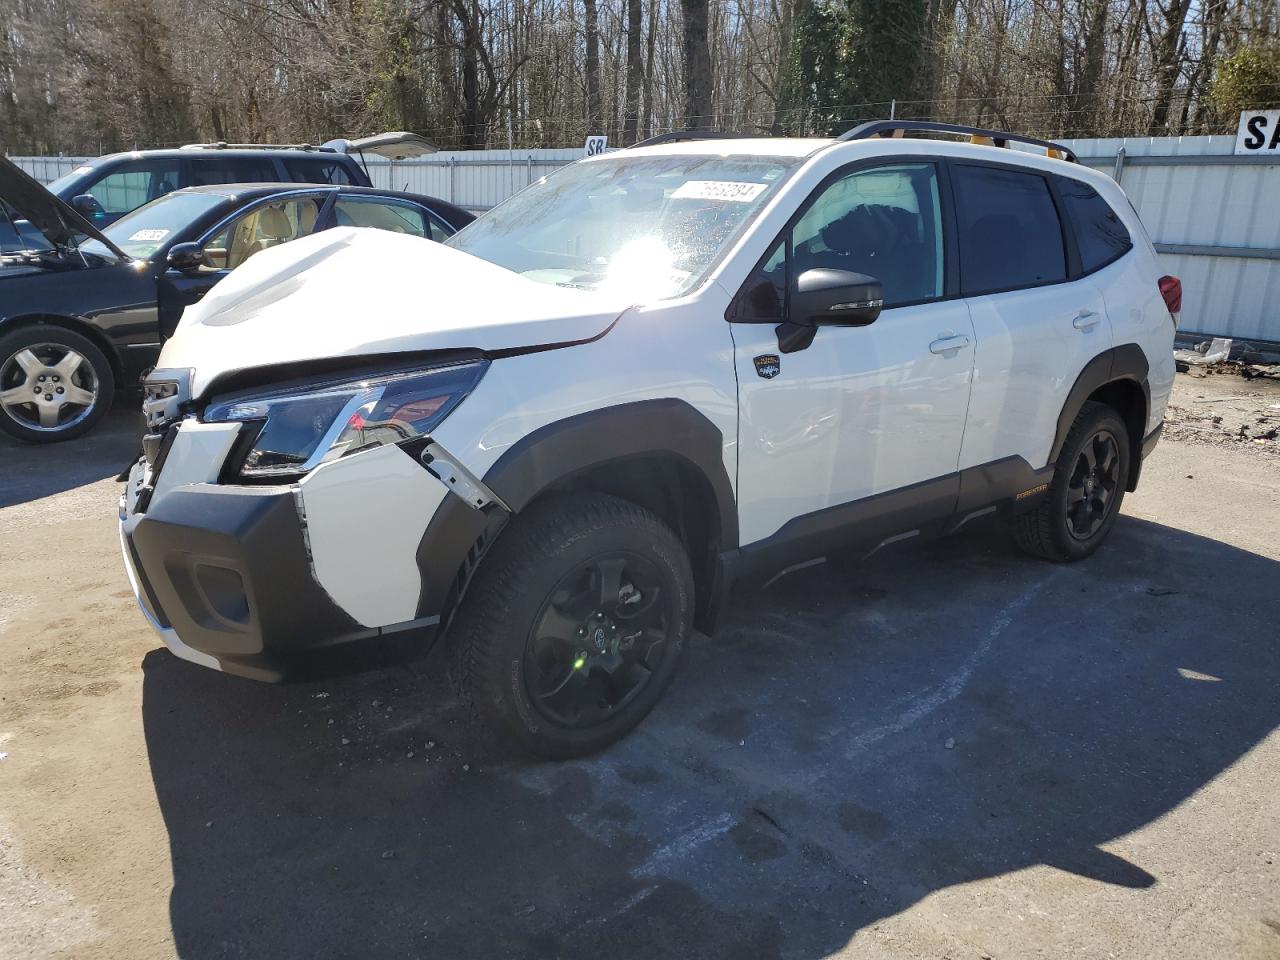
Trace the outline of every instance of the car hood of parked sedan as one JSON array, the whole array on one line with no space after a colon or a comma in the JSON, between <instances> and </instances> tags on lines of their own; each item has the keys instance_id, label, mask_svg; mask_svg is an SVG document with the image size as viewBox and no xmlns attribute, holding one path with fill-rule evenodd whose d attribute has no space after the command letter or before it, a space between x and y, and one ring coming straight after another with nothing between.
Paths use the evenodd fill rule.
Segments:
<instances>
[{"instance_id":1,"label":"car hood of parked sedan","mask_svg":"<svg viewBox=\"0 0 1280 960\"><path fill-rule=\"evenodd\" d=\"M616 296L536 282L481 259L425 239L368 228L338 227L260 252L218 283L198 304L188 308L158 361L158 368L193 368L192 397L201 397L212 382L238 371L339 357L472 349L489 352L547 348L588 340L603 334L629 304Z\"/></svg>"}]
</instances>

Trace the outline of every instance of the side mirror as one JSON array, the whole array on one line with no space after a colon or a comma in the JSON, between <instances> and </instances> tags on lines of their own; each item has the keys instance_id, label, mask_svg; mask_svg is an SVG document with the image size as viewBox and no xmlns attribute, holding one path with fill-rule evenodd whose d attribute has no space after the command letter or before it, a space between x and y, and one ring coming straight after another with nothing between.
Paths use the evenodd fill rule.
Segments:
<instances>
[{"instance_id":1,"label":"side mirror","mask_svg":"<svg viewBox=\"0 0 1280 960\"><path fill-rule=\"evenodd\" d=\"M73 197L70 201L70 206L91 222L105 219L106 213L100 202L92 194L81 194Z\"/></svg>"},{"instance_id":2,"label":"side mirror","mask_svg":"<svg viewBox=\"0 0 1280 960\"><path fill-rule=\"evenodd\" d=\"M185 242L174 245L169 251L167 257L167 263L171 267L184 272L198 269L206 264L206 259L204 251L200 244L195 242Z\"/></svg>"},{"instance_id":3,"label":"side mirror","mask_svg":"<svg viewBox=\"0 0 1280 960\"><path fill-rule=\"evenodd\" d=\"M798 277L790 306L790 323L806 326L864 326L876 321L883 306L884 296L882 285L878 279L859 273L836 269L816 268L805 271Z\"/></svg>"}]
</instances>

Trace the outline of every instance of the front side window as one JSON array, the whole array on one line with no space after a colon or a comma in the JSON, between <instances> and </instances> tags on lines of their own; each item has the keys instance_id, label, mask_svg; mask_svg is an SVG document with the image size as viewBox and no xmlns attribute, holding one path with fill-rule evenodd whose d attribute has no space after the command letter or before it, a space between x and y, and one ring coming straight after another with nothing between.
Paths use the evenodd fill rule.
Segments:
<instances>
[{"instance_id":1,"label":"front side window","mask_svg":"<svg viewBox=\"0 0 1280 960\"><path fill-rule=\"evenodd\" d=\"M257 207L234 220L206 243L204 249L206 263L205 270L234 269L259 252L309 234L314 230L320 207L320 199L315 197L303 197L271 202Z\"/></svg>"},{"instance_id":2,"label":"front side window","mask_svg":"<svg viewBox=\"0 0 1280 960\"><path fill-rule=\"evenodd\" d=\"M1078 246L1083 272L1089 273L1109 263L1131 249L1132 243L1127 229L1114 210L1091 186L1070 178L1058 177L1057 186L1066 214L1072 225Z\"/></svg>"},{"instance_id":3,"label":"front side window","mask_svg":"<svg viewBox=\"0 0 1280 960\"><path fill-rule=\"evenodd\" d=\"M886 307L923 302L943 296L944 258L937 171L930 162L872 168L849 174L820 189L794 226L780 239L746 285L737 319L762 323L783 318L789 284L811 269L834 269L867 275L879 281L884 289Z\"/></svg>"},{"instance_id":4,"label":"front side window","mask_svg":"<svg viewBox=\"0 0 1280 960\"><path fill-rule=\"evenodd\" d=\"M572 164L535 183L457 233L448 244L534 280L569 288L613 291L640 302L682 295L698 284L734 237L753 219L796 161L790 158L731 157L698 155L628 156L624 154Z\"/></svg>"},{"instance_id":5,"label":"front side window","mask_svg":"<svg viewBox=\"0 0 1280 960\"><path fill-rule=\"evenodd\" d=\"M1067 266L1060 220L1046 179L1039 174L994 167L958 164L952 167L958 218L958 237L962 285L965 295L975 295L1029 287L1066 280Z\"/></svg>"},{"instance_id":6,"label":"front side window","mask_svg":"<svg viewBox=\"0 0 1280 960\"><path fill-rule=\"evenodd\" d=\"M117 168L99 179L82 192L93 196L106 214L116 216L129 212L153 200L166 195L179 187L179 161L175 159L133 161Z\"/></svg>"}]
</instances>

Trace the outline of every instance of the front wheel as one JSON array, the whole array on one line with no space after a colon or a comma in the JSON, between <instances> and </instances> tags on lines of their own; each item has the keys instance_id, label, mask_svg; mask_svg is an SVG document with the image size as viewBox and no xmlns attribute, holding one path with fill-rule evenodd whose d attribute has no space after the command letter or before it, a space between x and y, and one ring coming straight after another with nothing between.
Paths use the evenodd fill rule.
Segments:
<instances>
[{"instance_id":1,"label":"front wheel","mask_svg":"<svg viewBox=\"0 0 1280 960\"><path fill-rule=\"evenodd\" d=\"M1123 420L1112 407L1090 401L1082 408L1064 442L1047 494L1038 506L1014 519L1013 534L1019 546L1031 554L1057 561L1073 561L1089 556L1101 545L1113 526L1122 502L1130 469L1130 447L1128 431Z\"/></svg>"},{"instance_id":2,"label":"front wheel","mask_svg":"<svg viewBox=\"0 0 1280 960\"><path fill-rule=\"evenodd\" d=\"M105 414L111 403L114 391L113 373L106 356L92 341L80 334L55 325L38 325L17 330L0 338L0 428L19 439L39 443L49 443L73 438L86 432Z\"/></svg>"},{"instance_id":3,"label":"front wheel","mask_svg":"<svg viewBox=\"0 0 1280 960\"><path fill-rule=\"evenodd\" d=\"M602 494L555 497L514 519L482 565L453 626L454 679L461 695L489 730L513 739L529 752L560 760L593 752L621 738L648 714L672 679L692 620L693 586L689 561L679 539L657 517L634 504Z\"/></svg>"}]
</instances>

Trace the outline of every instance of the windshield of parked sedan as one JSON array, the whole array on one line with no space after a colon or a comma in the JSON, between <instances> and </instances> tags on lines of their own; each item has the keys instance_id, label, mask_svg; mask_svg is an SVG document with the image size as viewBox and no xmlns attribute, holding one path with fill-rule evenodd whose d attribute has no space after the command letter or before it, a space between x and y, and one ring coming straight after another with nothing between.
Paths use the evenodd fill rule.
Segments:
<instances>
[{"instance_id":1,"label":"windshield of parked sedan","mask_svg":"<svg viewBox=\"0 0 1280 960\"><path fill-rule=\"evenodd\" d=\"M784 158L736 158L700 156L621 156L572 164L535 183L447 240L449 245L533 279L565 287L619 292L640 301L678 296L696 285L737 232L756 215L795 160Z\"/></svg>"},{"instance_id":2,"label":"windshield of parked sedan","mask_svg":"<svg viewBox=\"0 0 1280 960\"><path fill-rule=\"evenodd\" d=\"M200 193L171 193L134 210L100 231L129 256L140 259L147 259L158 250L169 245L175 236L216 207L226 202L226 197L220 194ZM96 240L81 244L81 250L110 256L108 249Z\"/></svg>"}]
</instances>

